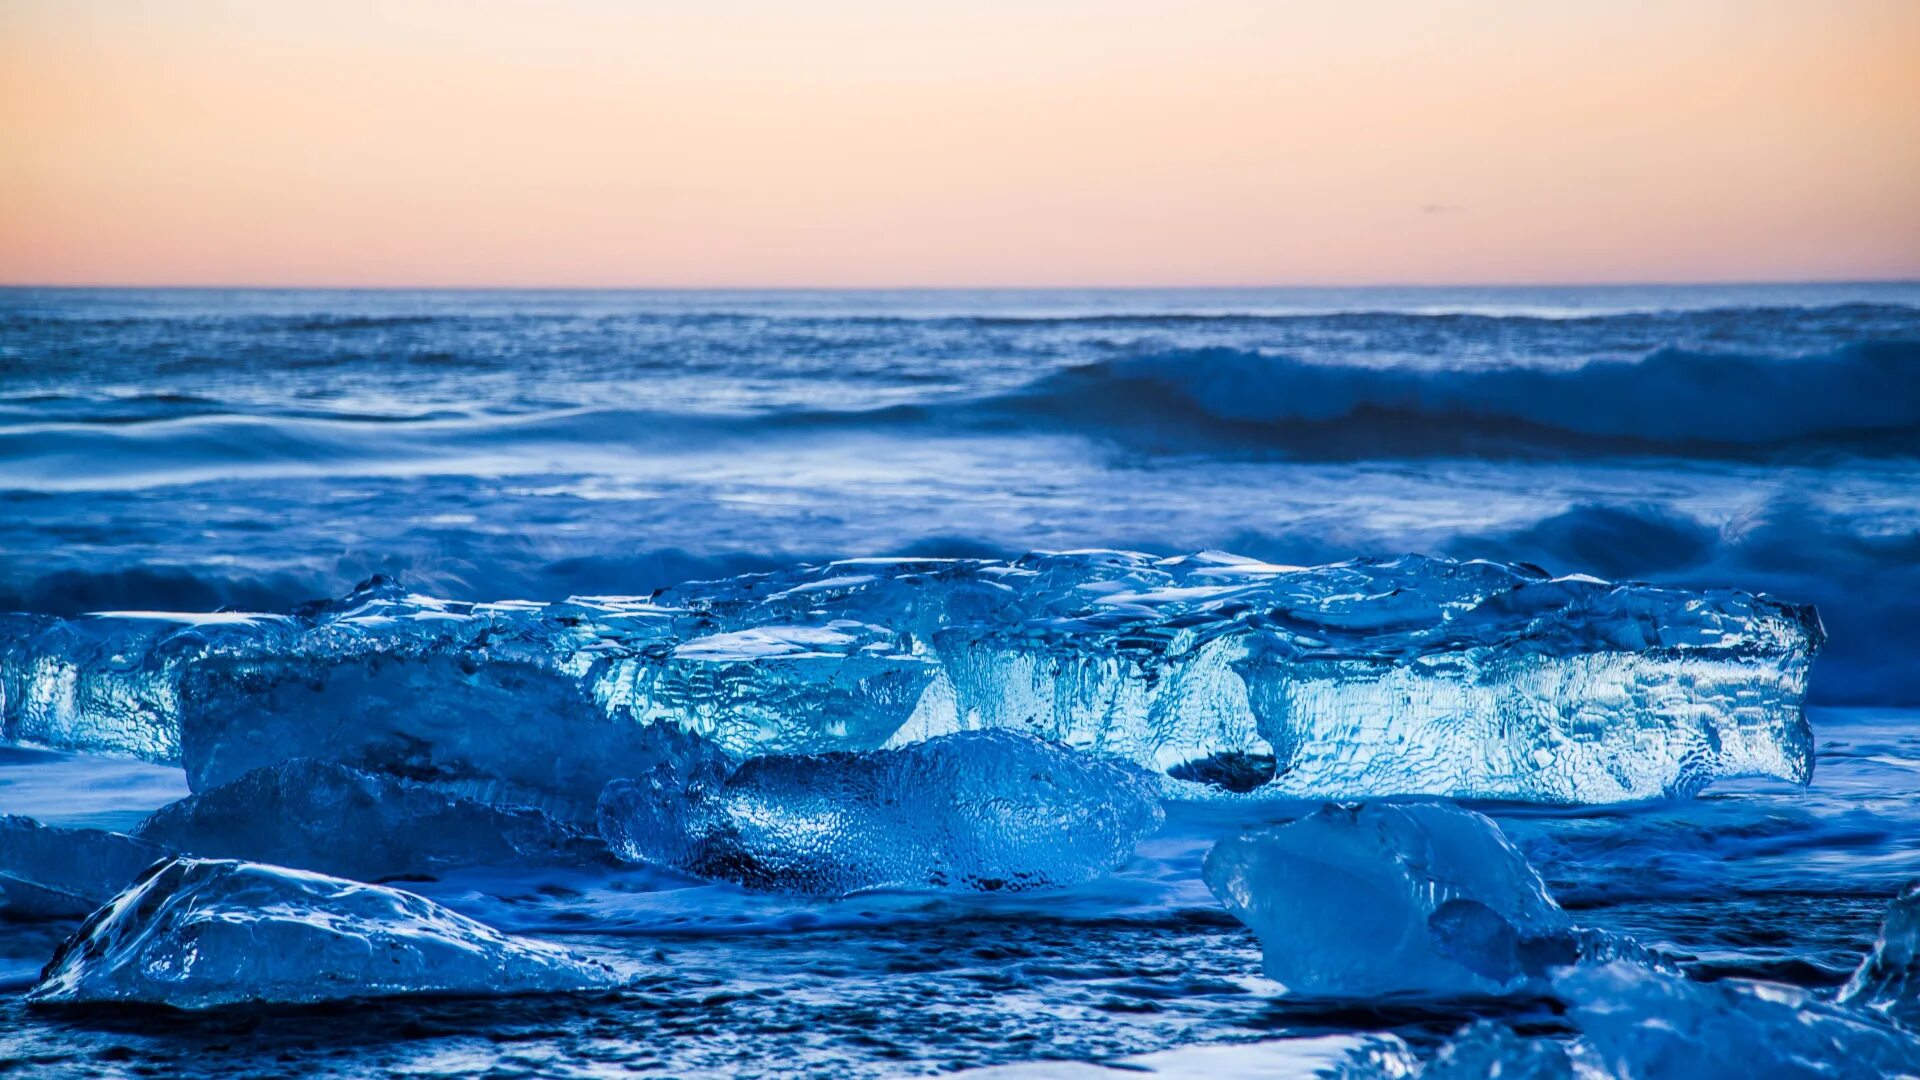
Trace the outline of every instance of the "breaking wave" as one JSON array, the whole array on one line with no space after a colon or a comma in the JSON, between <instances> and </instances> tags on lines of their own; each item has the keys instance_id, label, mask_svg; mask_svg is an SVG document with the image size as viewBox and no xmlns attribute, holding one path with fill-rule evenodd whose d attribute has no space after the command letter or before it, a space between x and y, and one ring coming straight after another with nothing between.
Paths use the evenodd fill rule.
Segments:
<instances>
[{"instance_id":1,"label":"breaking wave","mask_svg":"<svg viewBox=\"0 0 1920 1080\"><path fill-rule=\"evenodd\" d=\"M1416 370L1307 363L1284 356L1224 349L1130 357L1071 368L1001 400L1001 406L1051 423L1123 437L1270 446L1318 459L1528 451L1659 452L1708 457L1811 443L1897 451L1920 449L1920 341L1854 343L1823 354L1787 359L1662 349L1635 363L1603 361L1561 369Z\"/></svg>"}]
</instances>

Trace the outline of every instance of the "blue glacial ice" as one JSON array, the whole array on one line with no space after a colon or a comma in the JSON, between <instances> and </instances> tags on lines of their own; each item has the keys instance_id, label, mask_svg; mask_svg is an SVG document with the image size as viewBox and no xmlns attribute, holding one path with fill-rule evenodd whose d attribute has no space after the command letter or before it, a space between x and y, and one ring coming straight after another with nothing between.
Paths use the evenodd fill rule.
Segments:
<instances>
[{"instance_id":1,"label":"blue glacial ice","mask_svg":"<svg viewBox=\"0 0 1920 1080\"><path fill-rule=\"evenodd\" d=\"M620 710L604 710L583 693L587 684L561 667L592 668L590 643L576 656L561 653L551 634L570 617L530 618L540 605L451 605L402 593L381 581L344 599L291 615L112 615L67 621L11 616L0 631L24 634L0 644L0 697L9 742L127 755L184 766L195 792L217 787L260 767L296 758L326 760L430 783L458 795L536 807L590 827L599 791L609 778L640 770L660 757L662 733L635 724Z\"/></svg>"},{"instance_id":2,"label":"blue glacial ice","mask_svg":"<svg viewBox=\"0 0 1920 1080\"><path fill-rule=\"evenodd\" d=\"M88 915L132 882L146 868L172 853L163 847L122 834L95 829L52 827L17 815L0 815L0 913L9 918L80 918Z\"/></svg>"},{"instance_id":3,"label":"blue glacial ice","mask_svg":"<svg viewBox=\"0 0 1920 1080\"><path fill-rule=\"evenodd\" d=\"M368 881L397 876L432 875L465 866L538 866L583 865L607 860L597 836L577 830L532 807L498 806L456 796L408 780L309 759L295 759L249 772L227 784L190 796L156 811L134 830L135 836L184 854L260 862Z\"/></svg>"},{"instance_id":4,"label":"blue glacial ice","mask_svg":"<svg viewBox=\"0 0 1920 1080\"><path fill-rule=\"evenodd\" d=\"M732 880L754 888L833 896L874 889L1025 890L1079 884L1120 865L1162 821L1158 782L1138 766L1083 754L1012 731L981 731L937 737L908 747L867 752L761 756L726 774L702 767L686 773L665 765L647 776L609 783L600 803L601 832L616 853L633 861L673 866L704 877Z\"/></svg>"},{"instance_id":5,"label":"blue glacial ice","mask_svg":"<svg viewBox=\"0 0 1920 1080\"><path fill-rule=\"evenodd\" d=\"M1408 1080L1420 1074L1417 1060L1403 1040L1393 1035L1336 1034L1268 1040L1263 1042L1189 1045L1100 1062L1045 1060L964 1070L949 1075L955 1080L1150 1080L1156 1076L1168 1080Z\"/></svg>"},{"instance_id":6,"label":"blue glacial ice","mask_svg":"<svg viewBox=\"0 0 1920 1080\"><path fill-rule=\"evenodd\" d=\"M1789 1080L1870 1080L1920 1075L1920 1036L1824 1001L1807 989L1735 978L1706 983L1632 963L1617 962L1564 971L1553 980L1551 992L1561 1003L1571 1030L1545 1035L1522 1035L1501 1022L1482 1020L1464 1027L1417 1066L1420 1080L1746 1080L1761 1077ZM1350 1080L1386 1080L1407 1075L1402 1065L1389 1061L1386 1067L1351 1071Z\"/></svg>"},{"instance_id":7,"label":"blue glacial ice","mask_svg":"<svg viewBox=\"0 0 1920 1080\"><path fill-rule=\"evenodd\" d=\"M192 1010L250 1003L298 1004L390 995L494 995L579 991L613 987L622 981L612 969L546 943L511 937L411 893L285 868L235 861L175 859L158 866L92 916L57 952L27 1000L39 1003L139 1002Z\"/></svg>"},{"instance_id":8,"label":"blue glacial ice","mask_svg":"<svg viewBox=\"0 0 1920 1080\"><path fill-rule=\"evenodd\" d=\"M1808 991L1784 985L1735 979L1702 983L1625 962L1573 970L1554 980L1555 993L1566 1001L1571 1019L1607 1074L1629 1080L1746 1080L1756 1077L1784 1080L1920 1076L1920 1037L1853 1011L1824 1002Z\"/></svg>"},{"instance_id":9,"label":"blue glacial ice","mask_svg":"<svg viewBox=\"0 0 1920 1080\"><path fill-rule=\"evenodd\" d=\"M1208 887L1230 912L1252 928L1262 943L1265 973L1292 993L1328 998L1382 995L1437 996L1497 993L1518 987L1562 964L1644 953L1631 943L1574 927L1532 867L1489 818L1445 803L1374 804L1355 806L1331 805L1281 827L1220 841L1206 857L1203 874Z\"/></svg>"},{"instance_id":10,"label":"blue glacial ice","mask_svg":"<svg viewBox=\"0 0 1920 1080\"><path fill-rule=\"evenodd\" d=\"M72 620L21 614L0 615L0 728L8 742L88 752L118 754L175 765L180 759L180 677L186 666L206 656L209 637L243 640L270 624L270 617L241 615L112 613Z\"/></svg>"},{"instance_id":11,"label":"blue glacial ice","mask_svg":"<svg viewBox=\"0 0 1920 1080\"><path fill-rule=\"evenodd\" d=\"M1436 1050L1417 1072L1421 1080L1614 1080L1613 1075L1600 1066L1590 1048L1578 1040L1520 1036L1504 1024L1483 1020L1464 1027Z\"/></svg>"},{"instance_id":12,"label":"blue glacial ice","mask_svg":"<svg viewBox=\"0 0 1920 1080\"><path fill-rule=\"evenodd\" d=\"M1098 551L987 560L856 560L674 587L646 597L470 605L421 597L379 580L340 601L286 616L14 618L0 624L0 707L8 740L182 762L197 790L286 757L312 756L541 805L571 820L584 820L605 780L639 774L658 752L635 733L655 726L697 734L735 757L891 748L954 731L1003 727L1126 759L1188 781L1189 794L1241 788L1287 797L1356 798L1406 794L1591 804L1693 793L1718 777L1759 775L1806 781L1813 755L1801 700L1822 633L1812 609L1731 590L1687 591L1548 575L1528 566L1410 557L1299 569L1209 552L1176 558Z\"/></svg>"},{"instance_id":13,"label":"blue glacial ice","mask_svg":"<svg viewBox=\"0 0 1920 1080\"><path fill-rule=\"evenodd\" d=\"M1837 1001L1841 1004L1868 1010L1908 1027L1920 1030L1920 881L1906 886L1892 904L1873 948L1838 994Z\"/></svg>"}]
</instances>

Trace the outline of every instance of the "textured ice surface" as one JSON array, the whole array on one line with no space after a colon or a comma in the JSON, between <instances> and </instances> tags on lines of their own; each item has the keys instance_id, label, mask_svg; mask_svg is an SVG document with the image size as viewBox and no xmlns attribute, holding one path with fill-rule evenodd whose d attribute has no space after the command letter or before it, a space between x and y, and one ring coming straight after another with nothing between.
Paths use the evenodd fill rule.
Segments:
<instances>
[{"instance_id":1,"label":"textured ice surface","mask_svg":"<svg viewBox=\"0 0 1920 1080\"><path fill-rule=\"evenodd\" d=\"M589 863L605 855L597 838L566 826L534 808L492 805L454 796L410 781L310 759L297 759L252 771L235 780L176 802L154 813L134 831L141 838L189 855L255 861L369 881L397 875L434 874L461 866L488 865L532 866Z\"/></svg>"},{"instance_id":2,"label":"textured ice surface","mask_svg":"<svg viewBox=\"0 0 1920 1080\"><path fill-rule=\"evenodd\" d=\"M1298 569L1209 552L1174 559L1099 550L1010 560L857 560L673 587L648 598L578 598L559 604L434 601L377 581L341 601L287 617L12 619L0 627L0 690L10 740L182 760L197 788L290 756L313 756L444 783L496 784L577 819L607 778L644 771L635 728L663 724L703 736L736 756L876 749L958 730L1007 727L1222 786L1317 798L1425 794L1587 804L1690 793L1719 776L1760 775L1806 780L1812 745L1801 709L1809 663L1823 636L1812 610L1730 590L1693 592L1547 575L1527 566L1413 557Z\"/></svg>"},{"instance_id":3,"label":"textured ice surface","mask_svg":"<svg viewBox=\"0 0 1920 1080\"><path fill-rule=\"evenodd\" d=\"M56 954L28 1000L47 1003L140 1002L197 1010L243 1003L301 1003L402 994L483 995L573 991L610 987L620 980L611 969L548 944L508 936L423 898L393 889L277 867L237 861L176 859L159 866L92 916Z\"/></svg>"},{"instance_id":4,"label":"textured ice surface","mask_svg":"<svg viewBox=\"0 0 1920 1080\"><path fill-rule=\"evenodd\" d=\"M1837 1000L1843 1004L1871 1010L1908 1027L1920 1028L1920 881L1908 884L1891 905L1874 947L1839 994Z\"/></svg>"},{"instance_id":5,"label":"textured ice surface","mask_svg":"<svg viewBox=\"0 0 1920 1080\"><path fill-rule=\"evenodd\" d=\"M863 753L765 756L748 761L722 780L716 771L688 777L666 772L609 784L600 804L601 832L615 852L629 859L673 865L702 876L734 880L758 888L834 896L869 889L1015 890L1064 886L1089 880L1125 861L1137 842L1162 822L1157 783L1138 767L1067 750L1015 732L989 731L952 734L907 747Z\"/></svg>"},{"instance_id":6,"label":"textured ice surface","mask_svg":"<svg viewBox=\"0 0 1920 1080\"><path fill-rule=\"evenodd\" d=\"M34 615L0 615L0 727L10 742L102 753L118 753L164 763L177 763L180 755L179 679L184 666L208 652L208 635L218 638L237 621L263 632L271 623L267 617L164 615L155 613L81 618L72 621Z\"/></svg>"},{"instance_id":7,"label":"textured ice surface","mask_svg":"<svg viewBox=\"0 0 1920 1080\"><path fill-rule=\"evenodd\" d=\"M1603 937L1584 936L1573 929L1540 878L1490 819L1447 803L1329 806L1285 826L1222 841L1205 859L1204 881L1230 911L1253 929L1262 942L1265 973L1295 993L1330 998L1396 993L1427 995L1496 992L1610 946Z\"/></svg>"},{"instance_id":8,"label":"textured ice surface","mask_svg":"<svg viewBox=\"0 0 1920 1080\"><path fill-rule=\"evenodd\" d=\"M1782 985L1733 979L1704 984L1622 962L1577 970L1555 981L1555 991L1567 1000L1572 1019L1607 1070L1630 1080L1742 1080L1753 1078L1872 1078L1920 1075L1920 1037L1827 1004L1805 990Z\"/></svg>"},{"instance_id":9,"label":"textured ice surface","mask_svg":"<svg viewBox=\"0 0 1920 1080\"><path fill-rule=\"evenodd\" d=\"M11 918L78 918L86 916L131 883L144 869L171 854L165 848L121 834L94 829L49 827L21 816L0 815L0 912Z\"/></svg>"}]
</instances>

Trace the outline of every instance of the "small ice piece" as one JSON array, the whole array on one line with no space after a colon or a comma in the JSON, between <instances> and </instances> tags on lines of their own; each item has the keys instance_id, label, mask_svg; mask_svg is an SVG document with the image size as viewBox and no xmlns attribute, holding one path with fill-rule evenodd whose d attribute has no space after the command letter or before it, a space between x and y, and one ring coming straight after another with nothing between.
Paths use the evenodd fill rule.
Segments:
<instances>
[{"instance_id":1,"label":"small ice piece","mask_svg":"<svg viewBox=\"0 0 1920 1080\"><path fill-rule=\"evenodd\" d=\"M432 875L465 865L528 866L580 864L606 858L598 837L578 831L533 808L493 805L454 796L419 783L309 759L297 759L252 771L227 784L180 800L154 813L135 830L136 836L185 854L260 862L368 881L397 876Z\"/></svg>"},{"instance_id":2,"label":"small ice piece","mask_svg":"<svg viewBox=\"0 0 1920 1080\"><path fill-rule=\"evenodd\" d=\"M630 860L675 866L704 877L733 880L754 888L833 896L874 889L1025 890L1080 884L1120 864L1162 820L1157 784L1150 774L1126 763L1085 755L1011 731L962 732L894 750L755 758L723 778L716 769L677 775L666 771L609 784L600 804L601 833L615 853Z\"/></svg>"},{"instance_id":3,"label":"small ice piece","mask_svg":"<svg viewBox=\"0 0 1920 1080\"><path fill-rule=\"evenodd\" d=\"M1436 995L1500 992L1552 965L1576 960L1581 947L1564 914L1526 860L1487 817L1446 803L1328 806L1290 824L1218 843L1204 861L1204 879L1215 896L1262 940L1265 973L1294 993L1320 997L1352 997L1398 993Z\"/></svg>"},{"instance_id":4,"label":"small ice piece","mask_svg":"<svg viewBox=\"0 0 1920 1080\"><path fill-rule=\"evenodd\" d=\"M703 866L710 841L708 833L726 824L715 808L728 805L724 786L737 764L699 737L682 735L674 747L640 775L612 780L602 792L597 811L599 834L613 854L627 861L686 869Z\"/></svg>"},{"instance_id":5,"label":"small ice piece","mask_svg":"<svg viewBox=\"0 0 1920 1080\"><path fill-rule=\"evenodd\" d=\"M1332 1034L1257 1042L1191 1045L1104 1061L1041 1060L963 1070L949 1075L954 1080L1189 1080L1409 1080L1419 1074L1417 1060L1405 1041L1391 1034Z\"/></svg>"},{"instance_id":6,"label":"small ice piece","mask_svg":"<svg viewBox=\"0 0 1920 1080\"><path fill-rule=\"evenodd\" d=\"M1462 1029L1437 1050L1418 1075L1423 1080L1614 1080L1599 1064L1590 1048L1578 1040L1521 1036L1505 1025L1482 1019Z\"/></svg>"},{"instance_id":7,"label":"small ice piece","mask_svg":"<svg viewBox=\"0 0 1920 1080\"><path fill-rule=\"evenodd\" d=\"M735 757L884 749L959 731L1004 727L1133 762L1190 782L1190 791L1339 799L1421 795L1580 804L1690 795L1719 777L1765 775L1805 782L1814 759L1802 706L1810 663L1824 636L1813 609L1731 590L1690 591L1545 574L1532 566L1413 557L1290 568L1208 551L1169 559L1121 551L1080 551L995 560L863 559L676 586L649 597L579 597L560 603L461 603L412 594L379 579L341 600L284 616L111 614L71 620L0 617L0 727L13 742L130 754L184 765L196 791L288 757L309 756L440 783L510 787L569 820L587 820L604 780L645 770L635 727L664 727L701 736Z\"/></svg>"},{"instance_id":8,"label":"small ice piece","mask_svg":"<svg viewBox=\"0 0 1920 1080\"><path fill-rule=\"evenodd\" d=\"M549 944L511 937L418 896L390 888L255 863L180 858L158 865L95 914L57 952L27 1000L39 1003L139 1002L192 1010L255 1002L293 1004L393 995L497 995L610 989L622 980L612 969Z\"/></svg>"},{"instance_id":9,"label":"small ice piece","mask_svg":"<svg viewBox=\"0 0 1920 1080\"><path fill-rule=\"evenodd\" d=\"M17 919L83 918L122 890L146 868L172 854L167 849L123 834L94 829L45 826L30 818L0 814L0 913Z\"/></svg>"},{"instance_id":10,"label":"small ice piece","mask_svg":"<svg viewBox=\"0 0 1920 1080\"><path fill-rule=\"evenodd\" d=\"M1920 1030L1920 880L1908 884L1891 905L1874 947L1839 993L1837 1001L1843 1005L1870 1010L1900 1024Z\"/></svg>"},{"instance_id":11,"label":"small ice piece","mask_svg":"<svg viewBox=\"0 0 1920 1080\"><path fill-rule=\"evenodd\" d=\"M1610 1075L1641 1080L1746 1080L1758 1076L1783 1080L1920 1075L1920 1037L1820 1000L1808 991L1779 984L1733 979L1702 983L1624 962L1577 969L1554 980L1554 991L1569 1004L1571 1018Z\"/></svg>"}]
</instances>

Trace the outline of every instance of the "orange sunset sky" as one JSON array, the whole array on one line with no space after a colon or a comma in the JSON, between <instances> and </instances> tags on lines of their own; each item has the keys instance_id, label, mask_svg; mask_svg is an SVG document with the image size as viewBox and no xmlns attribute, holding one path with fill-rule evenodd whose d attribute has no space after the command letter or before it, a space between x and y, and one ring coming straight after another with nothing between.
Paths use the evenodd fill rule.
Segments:
<instances>
[{"instance_id":1,"label":"orange sunset sky","mask_svg":"<svg viewBox=\"0 0 1920 1080\"><path fill-rule=\"evenodd\" d=\"M317 3L0 0L0 283L633 286L1154 285L1654 281L1920 277L1920 7L1912 0L1277 2L746 0L435 0Z\"/></svg>"}]
</instances>

